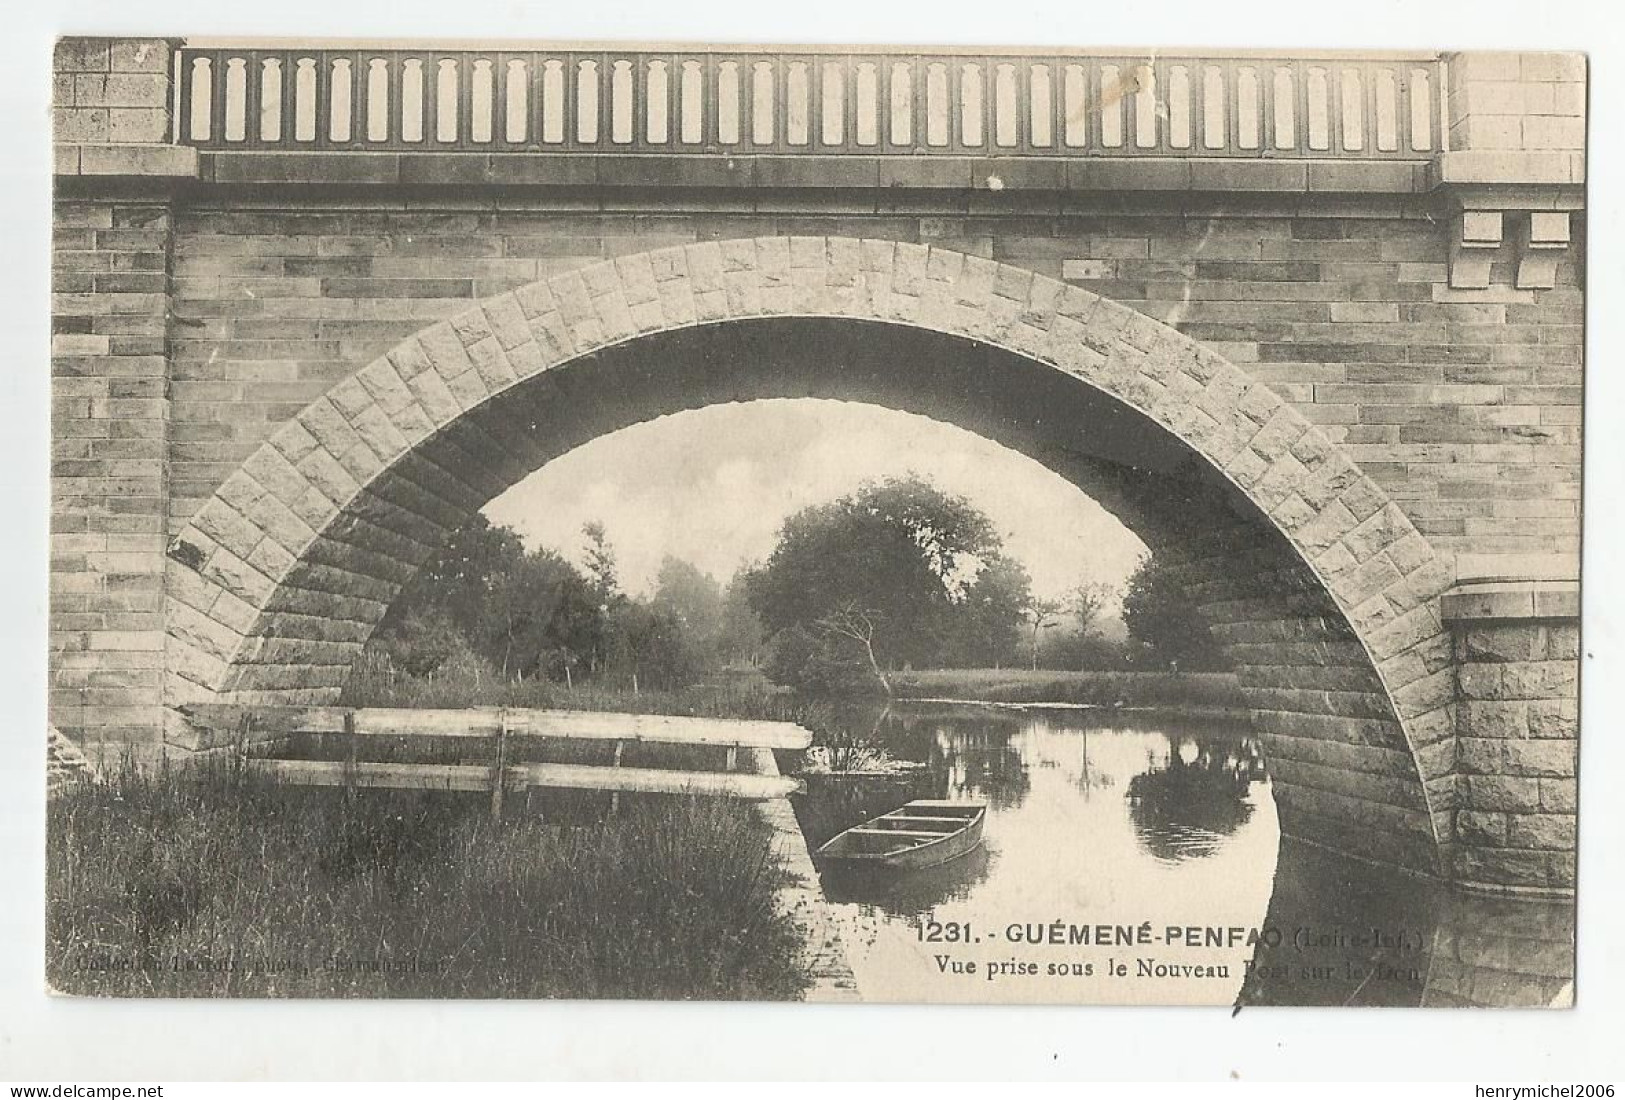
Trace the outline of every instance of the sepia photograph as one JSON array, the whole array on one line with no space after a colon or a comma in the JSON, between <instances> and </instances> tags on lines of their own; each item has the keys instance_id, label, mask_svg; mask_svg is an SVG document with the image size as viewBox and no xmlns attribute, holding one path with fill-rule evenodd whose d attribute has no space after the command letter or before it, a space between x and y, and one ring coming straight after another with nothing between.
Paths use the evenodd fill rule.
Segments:
<instances>
[{"instance_id":1,"label":"sepia photograph","mask_svg":"<svg viewBox=\"0 0 1625 1100\"><path fill-rule=\"evenodd\" d=\"M1580 53L1127 49L73 36L52 57L51 501L45 980L55 995L94 998L419 998L1566 1008L1574 1001L1587 60Z\"/></svg>"}]
</instances>

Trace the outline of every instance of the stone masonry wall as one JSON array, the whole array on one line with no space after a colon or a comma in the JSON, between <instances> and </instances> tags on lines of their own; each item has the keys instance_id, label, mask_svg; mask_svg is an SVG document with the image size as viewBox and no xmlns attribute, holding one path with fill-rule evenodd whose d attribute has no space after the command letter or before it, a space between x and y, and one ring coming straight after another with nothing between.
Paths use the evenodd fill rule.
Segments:
<instances>
[{"instance_id":1,"label":"stone masonry wall","mask_svg":"<svg viewBox=\"0 0 1625 1100\"><path fill-rule=\"evenodd\" d=\"M53 129L59 151L82 145L100 146L163 143L169 139L170 51L167 42L157 39L119 39L63 38L56 46L53 68Z\"/></svg>"},{"instance_id":2,"label":"stone masonry wall","mask_svg":"<svg viewBox=\"0 0 1625 1100\"><path fill-rule=\"evenodd\" d=\"M269 432L333 383L413 332L484 297L606 258L668 245L759 234L844 233L936 244L1067 279L1164 321L1207 344L1267 384L1335 440L1389 493L1436 548L1483 554L1574 554L1578 545L1582 300L1573 263L1563 262L1554 290L1510 290L1513 262L1508 244L1491 292L1460 292L1446 286L1449 232L1425 202L1383 197L1303 205L1188 201L1183 211L965 216L752 213L654 214L473 209L431 201L408 211L346 210L305 203L274 209L185 209L177 223L175 381L172 526L177 526Z\"/></svg>"},{"instance_id":3,"label":"stone masonry wall","mask_svg":"<svg viewBox=\"0 0 1625 1100\"><path fill-rule=\"evenodd\" d=\"M168 269L173 215L167 201L132 197L127 201L59 201L54 207L52 378L51 710L53 722L82 736L132 741L155 740L162 731L164 554L168 491L170 397L167 374Z\"/></svg>"},{"instance_id":4,"label":"stone masonry wall","mask_svg":"<svg viewBox=\"0 0 1625 1100\"><path fill-rule=\"evenodd\" d=\"M1585 149L1586 82L1585 58L1578 54L1528 53L1473 51L1450 56L1451 81L1446 107L1452 147L1513 157L1535 159L1557 152L1579 152Z\"/></svg>"}]
</instances>

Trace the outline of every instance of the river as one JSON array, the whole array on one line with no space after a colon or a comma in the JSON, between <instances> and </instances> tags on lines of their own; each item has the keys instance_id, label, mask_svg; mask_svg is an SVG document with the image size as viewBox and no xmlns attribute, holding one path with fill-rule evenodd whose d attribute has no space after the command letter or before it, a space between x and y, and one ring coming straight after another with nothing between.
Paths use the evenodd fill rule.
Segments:
<instances>
[{"instance_id":1,"label":"river","mask_svg":"<svg viewBox=\"0 0 1625 1100\"><path fill-rule=\"evenodd\" d=\"M1463 897L1422 878L1357 862L1282 836L1259 744L1240 723L1081 709L905 704L844 714L846 727L918 768L904 776L855 779L813 775L795 807L807 840L814 848L845 828L915 798L964 798L986 802L985 844L969 856L937 868L899 875L821 867L824 891L835 910L865 1000L1224 1004L1545 1005L1572 995L1573 906Z\"/></svg>"}]
</instances>

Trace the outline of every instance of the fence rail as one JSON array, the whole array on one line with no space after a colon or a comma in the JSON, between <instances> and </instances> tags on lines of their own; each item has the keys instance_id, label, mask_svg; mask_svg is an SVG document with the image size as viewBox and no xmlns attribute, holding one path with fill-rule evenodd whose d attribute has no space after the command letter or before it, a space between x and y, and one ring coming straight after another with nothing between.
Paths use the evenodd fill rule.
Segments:
<instances>
[{"instance_id":1,"label":"fence rail","mask_svg":"<svg viewBox=\"0 0 1625 1100\"><path fill-rule=\"evenodd\" d=\"M811 733L791 723L673 716L510 708L455 710L313 707L248 707L229 704L191 704L180 709L190 722L234 737L245 754L244 765L250 772L283 782L317 786L489 792L493 817L501 817L505 794L533 787L607 791L617 800L619 793L693 794L758 801L788 796L800 787L795 779L738 772L738 750L807 748ZM360 760L362 742L377 737L438 737L479 739L489 745L492 764L438 764ZM625 743L651 743L724 748L725 771L706 771L621 767ZM513 738L609 741L614 745L612 766L521 761L511 755ZM295 735L341 736L349 757L344 760L300 760L246 756L251 745Z\"/></svg>"},{"instance_id":2,"label":"fence rail","mask_svg":"<svg viewBox=\"0 0 1625 1100\"><path fill-rule=\"evenodd\" d=\"M549 152L1174 156L1417 159L1442 149L1443 62L1435 58L1074 55L689 51L182 48L176 52L176 141L214 150L545 151Z\"/></svg>"}]
</instances>

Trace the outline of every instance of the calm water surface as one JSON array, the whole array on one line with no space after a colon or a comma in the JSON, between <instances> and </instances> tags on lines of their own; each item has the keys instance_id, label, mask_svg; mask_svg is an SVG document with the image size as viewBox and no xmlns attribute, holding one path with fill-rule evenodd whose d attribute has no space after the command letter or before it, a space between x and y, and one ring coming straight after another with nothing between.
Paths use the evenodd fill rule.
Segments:
<instances>
[{"instance_id":1,"label":"calm water surface","mask_svg":"<svg viewBox=\"0 0 1625 1100\"><path fill-rule=\"evenodd\" d=\"M912 704L847 715L848 726L869 731L897 757L923 765L908 777L857 780L813 777L796 807L808 842L815 847L847 827L919 797L980 799L989 805L983 849L941 867L899 875L821 867L824 891L836 906L860 988L870 1000L965 1000L1285 1004L1546 1004L1567 995L1572 963L1572 907L1461 898L1417 878L1355 862L1282 838L1263 756L1244 725L1074 710Z\"/></svg>"}]
</instances>

